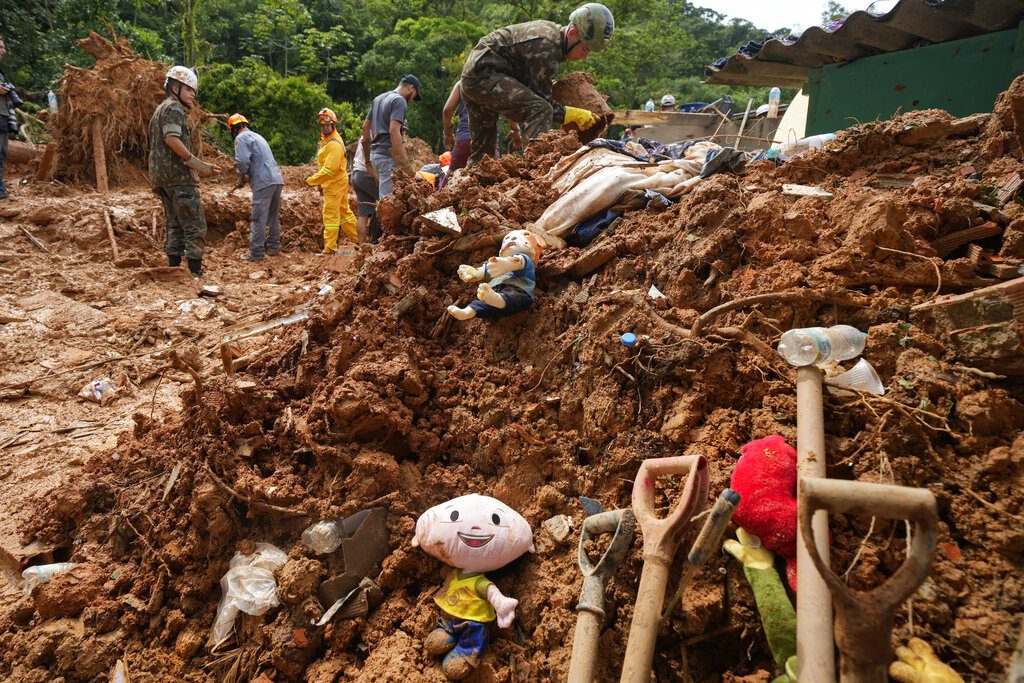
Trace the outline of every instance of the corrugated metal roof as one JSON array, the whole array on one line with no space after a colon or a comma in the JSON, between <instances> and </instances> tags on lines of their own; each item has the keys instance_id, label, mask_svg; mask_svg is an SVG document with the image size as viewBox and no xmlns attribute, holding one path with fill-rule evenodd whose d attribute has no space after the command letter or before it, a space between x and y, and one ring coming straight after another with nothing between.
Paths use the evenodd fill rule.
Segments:
<instances>
[{"instance_id":1,"label":"corrugated metal roof","mask_svg":"<svg viewBox=\"0 0 1024 683\"><path fill-rule=\"evenodd\" d=\"M888 12L878 16L862 10L851 14L839 28L832 32L816 26L805 30L796 42L787 43L777 39L768 40L754 58L736 53L720 68L707 67L708 83L794 87L801 87L806 80L809 69L868 56L908 49L923 42L940 43L1013 28L1024 18L1024 0L901 0Z\"/></svg>"}]
</instances>

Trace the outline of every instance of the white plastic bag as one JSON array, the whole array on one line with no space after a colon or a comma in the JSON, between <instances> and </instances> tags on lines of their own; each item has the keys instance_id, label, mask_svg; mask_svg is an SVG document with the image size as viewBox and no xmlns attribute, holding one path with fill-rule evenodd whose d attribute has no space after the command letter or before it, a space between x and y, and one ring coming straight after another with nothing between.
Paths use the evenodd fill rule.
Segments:
<instances>
[{"instance_id":1,"label":"white plastic bag","mask_svg":"<svg viewBox=\"0 0 1024 683\"><path fill-rule=\"evenodd\" d=\"M83 398L104 405L110 401L115 397L117 390L111 379L109 377L90 382L83 387L78 395Z\"/></svg>"},{"instance_id":2,"label":"white plastic bag","mask_svg":"<svg viewBox=\"0 0 1024 683\"><path fill-rule=\"evenodd\" d=\"M210 638L207 644L213 650L230 637L236 619L240 611L252 615L261 615L279 604L276 592L276 581L273 572L287 561L287 554L269 543L256 543L256 553L249 555L236 553L230 562L229 569L221 579L222 597L218 607Z\"/></svg>"}]
</instances>

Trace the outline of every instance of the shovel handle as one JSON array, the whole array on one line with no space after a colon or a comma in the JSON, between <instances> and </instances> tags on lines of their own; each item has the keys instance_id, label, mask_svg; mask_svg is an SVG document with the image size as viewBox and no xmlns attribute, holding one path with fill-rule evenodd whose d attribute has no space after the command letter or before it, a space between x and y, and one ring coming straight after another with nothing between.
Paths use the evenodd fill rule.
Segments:
<instances>
[{"instance_id":1,"label":"shovel handle","mask_svg":"<svg viewBox=\"0 0 1024 683\"><path fill-rule=\"evenodd\" d=\"M644 539L643 554L645 562L656 561L666 565L670 563L680 536L694 514L705 505L709 490L709 476L706 459L702 456L675 456L644 460L638 469L632 493L632 507ZM655 482L658 476L675 475L688 475L682 493L675 508L664 519L655 515Z\"/></svg>"},{"instance_id":2,"label":"shovel handle","mask_svg":"<svg viewBox=\"0 0 1024 683\"><path fill-rule=\"evenodd\" d=\"M927 576L937 543L937 505L933 494L925 489L808 477L800 480L798 507L802 536L813 564L827 585L835 603L836 623L836 640L841 653L841 679L847 683L866 683L886 680L886 668L891 659L890 637L896 611L905 600L910 597ZM845 585L825 564L821 558L811 527L811 518L817 510L894 519L904 519L914 522L914 531L907 558L890 578L870 591L856 591Z\"/></svg>"}]
</instances>

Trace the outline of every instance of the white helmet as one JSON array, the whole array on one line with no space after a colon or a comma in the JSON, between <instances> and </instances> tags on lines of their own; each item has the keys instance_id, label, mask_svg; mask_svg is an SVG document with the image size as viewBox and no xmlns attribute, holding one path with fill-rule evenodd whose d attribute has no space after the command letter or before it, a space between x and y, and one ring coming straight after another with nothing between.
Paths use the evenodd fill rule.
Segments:
<instances>
[{"instance_id":1,"label":"white helmet","mask_svg":"<svg viewBox=\"0 0 1024 683\"><path fill-rule=\"evenodd\" d=\"M661 106L674 106L676 103L674 96L670 94L665 94L661 99Z\"/></svg>"},{"instance_id":2,"label":"white helmet","mask_svg":"<svg viewBox=\"0 0 1024 683\"><path fill-rule=\"evenodd\" d=\"M198 91L198 81L196 73L193 70L183 66L177 65L170 68L165 77L164 87L166 88L168 84L171 80L175 80Z\"/></svg>"}]
</instances>

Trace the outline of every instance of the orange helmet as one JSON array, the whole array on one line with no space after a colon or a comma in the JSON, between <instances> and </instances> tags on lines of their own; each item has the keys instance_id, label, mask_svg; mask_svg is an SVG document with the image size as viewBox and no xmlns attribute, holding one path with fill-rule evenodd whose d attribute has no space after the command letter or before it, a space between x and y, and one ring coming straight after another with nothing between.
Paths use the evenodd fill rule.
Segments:
<instances>
[{"instance_id":1,"label":"orange helmet","mask_svg":"<svg viewBox=\"0 0 1024 683\"><path fill-rule=\"evenodd\" d=\"M451 158L452 156L450 151L446 151L440 155L439 160L442 166L450 166L451 162Z\"/></svg>"},{"instance_id":2,"label":"orange helmet","mask_svg":"<svg viewBox=\"0 0 1024 683\"><path fill-rule=\"evenodd\" d=\"M325 107L318 112L317 119L318 123L322 125L328 124L332 124L336 125L338 122L338 118L335 112L331 109Z\"/></svg>"},{"instance_id":3,"label":"orange helmet","mask_svg":"<svg viewBox=\"0 0 1024 683\"><path fill-rule=\"evenodd\" d=\"M242 123L249 124L248 120L242 115L239 113L235 113L228 118L228 125L233 127L234 126Z\"/></svg>"}]
</instances>

